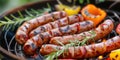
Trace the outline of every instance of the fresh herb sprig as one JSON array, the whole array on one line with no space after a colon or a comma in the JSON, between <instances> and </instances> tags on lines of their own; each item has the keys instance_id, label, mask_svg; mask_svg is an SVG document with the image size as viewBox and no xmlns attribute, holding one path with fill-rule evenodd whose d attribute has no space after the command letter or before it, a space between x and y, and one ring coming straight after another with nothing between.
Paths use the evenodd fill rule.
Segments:
<instances>
[{"instance_id":1,"label":"fresh herb sprig","mask_svg":"<svg viewBox=\"0 0 120 60\"><path fill-rule=\"evenodd\" d=\"M4 35L3 37L4 37L4 40L8 50L10 53L11 52L10 49L12 49L10 47L12 43L14 43L13 40L15 39L15 35L14 35L9 39L6 37L9 36L9 32L11 32L11 29L12 31L15 31L16 28L19 27L24 21L27 21L40 16L45 13L44 12L48 12L51 11L51 8L49 8L51 6L48 4L47 5L49 5L49 7L46 8L43 8L43 9L38 9L36 10L36 9L25 10L24 12L26 12L23 15L22 12L19 11L16 13L18 15L18 17L15 16L15 15L13 15L13 14L9 15L9 17L6 16L4 17L4 20L0 20L0 27L4 27L2 28L2 31L4 31L5 33L3 33ZM0 58L2 58L2 56L0 56ZM16 42L15 44L17 44ZM17 45L14 45L17 46ZM9 18L9 17L11 17ZM10 41L8 42L8 41Z\"/></svg>"},{"instance_id":2,"label":"fresh herb sprig","mask_svg":"<svg viewBox=\"0 0 120 60\"><path fill-rule=\"evenodd\" d=\"M45 60L54 60L55 57L57 60L57 57L64 53L68 48L75 45L75 43L69 43L71 44L64 45L62 50L57 50L57 47L56 50L58 51L54 52L53 52L45 56Z\"/></svg>"},{"instance_id":3,"label":"fresh herb sprig","mask_svg":"<svg viewBox=\"0 0 120 60\"><path fill-rule=\"evenodd\" d=\"M43 9L34 10L36 9L30 9L30 11L26 10L25 11L26 15L22 14L19 10L18 13L19 17L17 17L12 14L10 16L14 19L11 19L6 16L5 15L4 20L0 20L0 27L3 26L3 30L9 29L7 28L10 27L12 25L13 30L15 26L20 26L22 23L23 22L34 18L42 15L44 11L45 12L48 12L52 10L49 8L45 8Z\"/></svg>"},{"instance_id":4,"label":"fresh herb sprig","mask_svg":"<svg viewBox=\"0 0 120 60\"><path fill-rule=\"evenodd\" d=\"M92 40L96 35L95 31L93 30L92 30L88 32L92 35L90 36L85 36L83 40L82 41L74 40L70 41L70 43L65 45L63 44L59 41L58 41L63 47L63 49L59 50L58 50L55 52L53 52L45 56L45 60L53 60L62 54L64 55L64 52L68 50L69 47L81 46L85 45L88 41L88 40Z\"/></svg>"}]
</instances>

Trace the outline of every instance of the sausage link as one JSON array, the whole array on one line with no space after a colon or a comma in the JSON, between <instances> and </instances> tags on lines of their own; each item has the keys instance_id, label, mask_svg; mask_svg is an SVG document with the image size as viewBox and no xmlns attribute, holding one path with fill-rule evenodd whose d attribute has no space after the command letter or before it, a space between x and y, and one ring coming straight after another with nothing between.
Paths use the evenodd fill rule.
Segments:
<instances>
[{"instance_id":1,"label":"sausage link","mask_svg":"<svg viewBox=\"0 0 120 60\"><path fill-rule=\"evenodd\" d=\"M36 50L37 48L41 46L41 43L45 44L46 42L47 44L52 37L60 36L64 35L73 34L77 33L79 31L80 32L85 31L89 29L87 28L92 28L94 24L93 23L92 21L83 21L84 22L74 23L74 24L61 27L53 29L49 31L42 33L39 34L33 37L26 42L24 46L23 47L23 51L24 49L25 53L31 55L31 53L32 53L36 53L32 51L32 50ZM34 40L33 42L33 39L34 38L41 38L37 40L41 40L42 38L42 42L39 44L35 44L38 42ZM84 28L85 26L86 28L87 29L80 31L81 30L80 26L81 28L81 24L84 24ZM31 42L33 44L35 43L34 47L35 45L35 48L32 47L34 46L31 46ZM32 42L31 41L30 45L28 41L31 40ZM26 47L26 46L30 46L30 47ZM89 24L87 23L89 22ZM30 51L31 49L31 52Z\"/></svg>"},{"instance_id":2,"label":"sausage link","mask_svg":"<svg viewBox=\"0 0 120 60\"><path fill-rule=\"evenodd\" d=\"M96 29L88 31L80 33L80 34L69 35L65 36L55 37L51 38L50 43L52 44L61 45L58 43L60 42L64 44L68 44L71 40L77 40L82 41L84 38L88 36L92 36L93 34L89 32L94 31L95 33L95 37L93 38L94 40L89 39L89 41L94 41L104 37L108 35L113 29L114 25L112 21L110 20L106 20L101 24L96 28ZM80 23L81 25L81 29L85 30L86 28L87 27L89 26L84 27L86 26L84 24ZM74 32L73 30L72 34ZM88 21L87 23L89 23ZM89 30L89 28L87 29ZM75 28L75 27L74 26L74 28ZM59 42L58 42L58 41L59 41Z\"/></svg>"},{"instance_id":3,"label":"sausage link","mask_svg":"<svg viewBox=\"0 0 120 60\"><path fill-rule=\"evenodd\" d=\"M24 22L18 29L15 36L16 40L19 44L24 44L30 37L28 35L29 32L35 28L41 25L45 24L54 20L62 18L67 16L65 12L63 11L58 11L60 12L55 12L41 16L28 21Z\"/></svg>"},{"instance_id":4,"label":"sausage link","mask_svg":"<svg viewBox=\"0 0 120 60\"><path fill-rule=\"evenodd\" d=\"M69 47L68 50L63 53L65 55L62 55L61 53L60 58L89 58L101 55L102 54L110 52L113 50L120 48L120 36L116 36L112 38L107 40L107 41L95 44L88 45L82 46ZM64 47L50 44L45 44L47 45L42 45L41 50L40 48L40 52L42 55L46 55L49 54L53 52L56 52L58 48L59 50L64 49Z\"/></svg>"},{"instance_id":5,"label":"sausage link","mask_svg":"<svg viewBox=\"0 0 120 60\"><path fill-rule=\"evenodd\" d=\"M55 21L53 22L48 23L42 26L40 26L32 31L30 32L29 36L32 37L40 33L47 32L45 31L50 31L52 29L61 27L67 25L72 24L78 22L84 21L83 17L79 14L77 15L69 16Z\"/></svg>"}]
</instances>

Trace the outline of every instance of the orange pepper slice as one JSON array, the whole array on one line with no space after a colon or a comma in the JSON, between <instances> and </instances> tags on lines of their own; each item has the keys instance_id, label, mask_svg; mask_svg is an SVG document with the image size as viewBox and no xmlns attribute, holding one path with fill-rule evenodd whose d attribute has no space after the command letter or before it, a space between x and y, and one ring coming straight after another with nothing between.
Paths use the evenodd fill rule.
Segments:
<instances>
[{"instance_id":1,"label":"orange pepper slice","mask_svg":"<svg viewBox=\"0 0 120 60\"><path fill-rule=\"evenodd\" d=\"M106 16L106 12L105 11L101 9L96 7L96 6L92 4L88 4L88 5L84 7L81 11L81 13L85 19L86 20L90 20L94 22L94 26L96 27L101 21L102 23L102 21Z\"/></svg>"}]
</instances>

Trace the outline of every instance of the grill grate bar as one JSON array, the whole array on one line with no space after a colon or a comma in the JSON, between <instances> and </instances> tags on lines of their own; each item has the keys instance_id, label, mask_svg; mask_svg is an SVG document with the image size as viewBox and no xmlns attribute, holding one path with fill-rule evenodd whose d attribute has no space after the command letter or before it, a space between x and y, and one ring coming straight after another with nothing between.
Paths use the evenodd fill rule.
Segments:
<instances>
[{"instance_id":1,"label":"grill grate bar","mask_svg":"<svg viewBox=\"0 0 120 60\"><path fill-rule=\"evenodd\" d=\"M8 48L10 48L12 42L15 38L15 34L11 39L9 43ZM7 50L10 51L10 49Z\"/></svg>"},{"instance_id":2,"label":"grill grate bar","mask_svg":"<svg viewBox=\"0 0 120 60\"><path fill-rule=\"evenodd\" d=\"M7 34L11 28L10 26L7 31L5 33L4 38L7 48L8 51L10 51L10 46L9 48L8 44L9 46L7 38Z\"/></svg>"},{"instance_id":3,"label":"grill grate bar","mask_svg":"<svg viewBox=\"0 0 120 60\"><path fill-rule=\"evenodd\" d=\"M17 48L17 43L15 43L15 49L14 47L15 51L15 53L18 57Z\"/></svg>"}]
</instances>

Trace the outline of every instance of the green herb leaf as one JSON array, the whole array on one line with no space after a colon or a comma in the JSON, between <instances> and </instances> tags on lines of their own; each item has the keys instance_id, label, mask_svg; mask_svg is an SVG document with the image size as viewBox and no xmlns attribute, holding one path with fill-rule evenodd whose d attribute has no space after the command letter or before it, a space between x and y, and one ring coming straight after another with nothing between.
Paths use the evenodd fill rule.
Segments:
<instances>
[{"instance_id":1,"label":"green herb leaf","mask_svg":"<svg viewBox=\"0 0 120 60\"><path fill-rule=\"evenodd\" d=\"M10 25L14 25L12 27L14 31L14 28L13 27L17 25L18 26L20 26L22 22L33 19L34 18L40 16L45 12L51 11L51 9L49 8L45 8L43 9L39 10L41 9L37 10L31 9L30 11L26 10L24 11L28 14L26 16L25 14L23 15L19 10L18 13L19 17L17 17L12 14L10 15L13 19L12 20L6 16L5 17L4 16L5 20L0 20L0 27L3 26L4 26L4 29L3 30L7 29Z\"/></svg>"},{"instance_id":2,"label":"green herb leaf","mask_svg":"<svg viewBox=\"0 0 120 60\"><path fill-rule=\"evenodd\" d=\"M99 0L100 3L106 1L104 0Z\"/></svg>"},{"instance_id":3,"label":"green herb leaf","mask_svg":"<svg viewBox=\"0 0 120 60\"><path fill-rule=\"evenodd\" d=\"M82 4L83 4L84 0L79 0L79 3Z\"/></svg>"},{"instance_id":4,"label":"green herb leaf","mask_svg":"<svg viewBox=\"0 0 120 60\"><path fill-rule=\"evenodd\" d=\"M50 4L48 2L47 4L48 8L51 8Z\"/></svg>"},{"instance_id":5,"label":"green herb leaf","mask_svg":"<svg viewBox=\"0 0 120 60\"><path fill-rule=\"evenodd\" d=\"M9 18L5 16L4 18L8 21L11 21L11 19L9 19Z\"/></svg>"},{"instance_id":6,"label":"green herb leaf","mask_svg":"<svg viewBox=\"0 0 120 60\"><path fill-rule=\"evenodd\" d=\"M22 19L23 18L24 18L21 12L19 10L18 13Z\"/></svg>"},{"instance_id":7,"label":"green herb leaf","mask_svg":"<svg viewBox=\"0 0 120 60\"><path fill-rule=\"evenodd\" d=\"M28 14L28 15L32 17L33 15L27 10L24 11Z\"/></svg>"}]
</instances>

